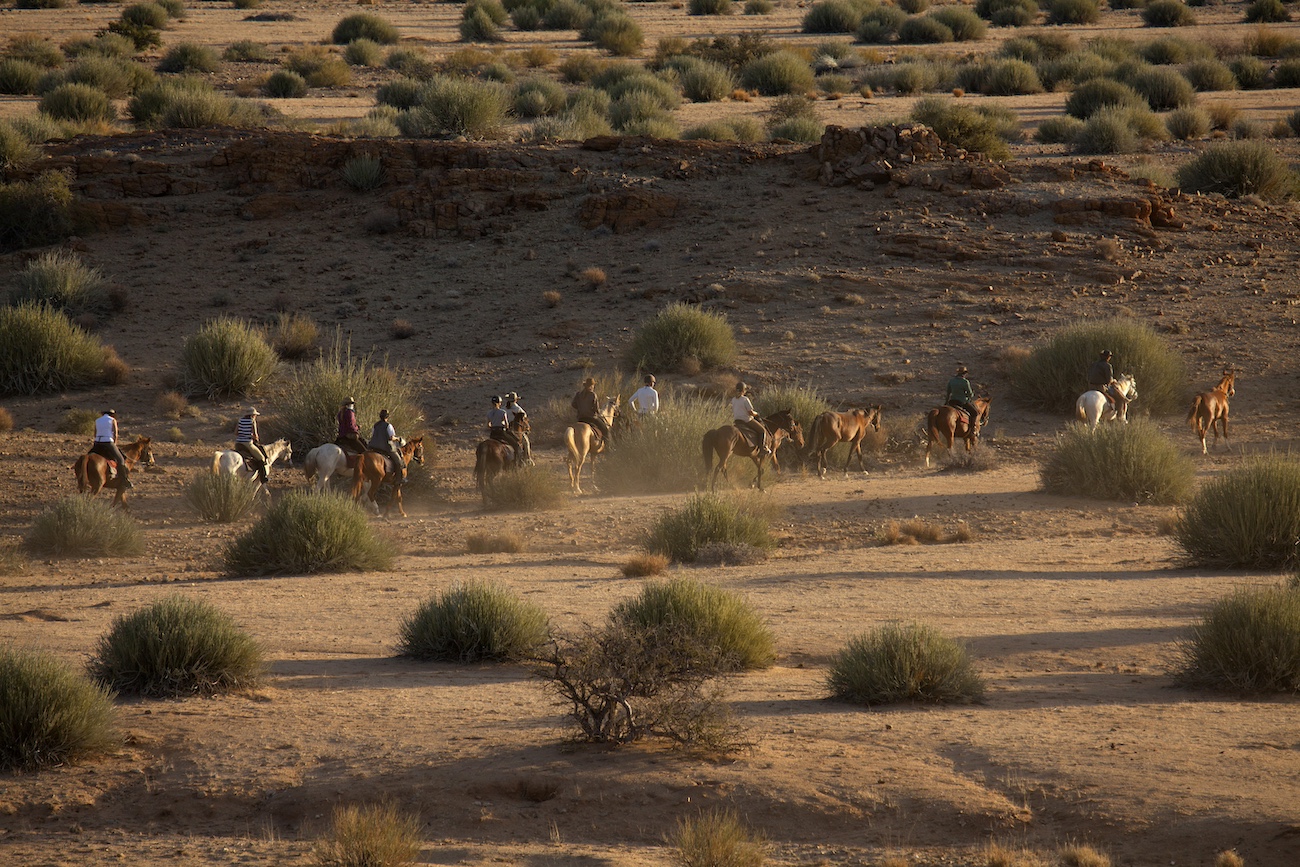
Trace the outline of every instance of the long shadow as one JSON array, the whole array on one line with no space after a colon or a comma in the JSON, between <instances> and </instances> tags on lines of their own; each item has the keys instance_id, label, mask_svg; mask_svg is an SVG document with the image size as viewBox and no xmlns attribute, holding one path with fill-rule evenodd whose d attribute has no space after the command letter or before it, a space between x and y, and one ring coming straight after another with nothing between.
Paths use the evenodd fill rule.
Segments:
<instances>
[{"instance_id":1,"label":"long shadow","mask_svg":"<svg viewBox=\"0 0 1300 867\"><path fill-rule=\"evenodd\" d=\"M1114 572L1081 570L1067 571L1046 571L1027 567L1019 570L958 569L900 568L862 569L847 569L840 571L757 576L747 579L744 583L751 586L781 586L802 581L866 581L877 580L940 581L959 580L992 582L1028 579L1060 581L1133 581L1148 580L1157 575L1161 578L1199 578L1222 574L1218 571L1204 571L1178 568L1144 571L1127 570ZM1277 573L1265 572L1233 573L1234 576L1273 575Z\"/></svg>"},{"instance_id":2,"label":"long shadow","mask_svg":"<svg viewBox=\"0 0 1300 867\"><path fill-rule=\"evenodd\" d=\"M277 679L272 685L278 688L295 690L390 689L423 689L433 685L471 683L484 685L518 682L531 679L531 675L520 666L503 667L493 664L467 664L421 662L399 657L353 658L343 659L278 660L270 665L269 673Z\"/></svg>"}]
</instances>

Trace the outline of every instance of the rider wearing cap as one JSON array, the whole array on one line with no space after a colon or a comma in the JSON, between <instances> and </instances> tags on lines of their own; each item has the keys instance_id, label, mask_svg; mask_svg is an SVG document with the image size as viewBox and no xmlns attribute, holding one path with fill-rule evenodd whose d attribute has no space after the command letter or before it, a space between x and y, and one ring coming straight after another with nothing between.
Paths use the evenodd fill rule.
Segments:
<instances>
[{"instance_id":1,"label":"rider wearing cap","mask_svg":"<svg viewBox=\"0 0 1300 867\"><path fill-rule=\"evenodd\" d=\"M749 388L743 381L736 384L734 397L731 401L733 416L733 422L736 427L751 432L759 449L759 457L772 454L772 449L770 445L770 433L761 421L759 414L754 408L748 396Z\"/></svg>"},{"instance_id":2,"label":"rider wearing cap","mask_svg":"<svg viewBox=\"0 0 1300 867\"><path fill-rule=\"evenodd\" d=\"M515 454L516 462L520 459L529 460L532 456L524 446L524 438L517 431L520 420L527 417L527 413L518 402L520 397L513 391L506 394L504 398L504 407L508 418L507 431L517 444Z\"/></svg>"},{"instance_id":3,"label":"rider wearing cap","mask_svg":"<svg viewBox=\"0 0 1300 867\"><path fill-rule=\"evenodd\" d=\"M1115 381L1114 370L1110 362L1113 354L1108 350L1102 350L1097 360L1090 365L1087 372L1088 383L1091 388L1100 392L1111 402L1117 413L1122 414L1127 400Z\"/></svg>"},{"instance_id":4,"label":"rider wearing cap","mask_svg":"<svg viewBox=\"0 0 1300 867\"><path fill-rule=\"evenodd\" d=\"M402 451L398 447L397 431L393 430L393 426L388 420L388 410L382 408L379 412L379 419L371 430L369 446L371 451L378 452L391 458L393 462L393 475L397 480L398 486L406 483L406 461L402 460Z\"/></svg>"},{"instance_id":5,"label":"rider wearing cap","mask_svg":"<svg viewBox=\"0 0 1300 867\"><path fill-rule=\"evenodd\" d=\"M655 388L656 378L652 375L645 375L644 380L644 385L633 394L629 400L629 405L635 409L639 417L656 414L659 408L659 395Z\"/></svg>"},{"instance_id":6,"label":"rider wearing cap","mask_svg":"<svg viewBox=\"0 0 1300 867\"><path fill-rule=\"evenodd\" d=\"M362 454L367 450L365 445L359 438L360 429L355 412L355 399L349 396L344 402L337 416L338 424L338 434L335 443L346 451L356 454Z\"/></svg>"},{"instance_id":7,"label":"rider wearing cap","mask_svg":"<svg viewBox=\"0 0 1300 867\"><path fill-rule=\"evenodd\" d=\"M258 481L265 485L268 481L268 457L260 441L256 420L260 414L256 408L252 407L238 420L235 435L235 449L243 458L247 467L256 473Z\"/></svg>"},{"instance_id":8,"label":"rider wearing cap","mask_svg":"<svg viewBox=\"0 0 1300 867\"><path fill-rule=\"evenodd\" d=\"M502 397L493 395L490 399L492 407L487 416L489 431L489 438L506 444L511 447L514 461L519 462L520 444L518 438L510 428L511 417L508 411L502 408Z\"/></svg>"},{"instance_id":9,"label":"rider wearing cap","mask_svg":"<svg viewBox=\"0 0 1300 867\"><path fill-rule=\"evenodd\" d=\"M118 475L118 488L129 489L134 485L129 479L129 469L125 459L117 446L118 428L115 409L104 410L100 417L96 419L94 441L90 453L97 454L108 460L116 462Z\"/></svg>"},{"instance_id":10,"label":"rider wearing cap","mask_svg":"<svg viewBox=\"0 0 1300 867\"><path fill-rule=\"evenodd\" d=\"M969 428L972 435L977 434L979 429L980 410L974 405L975 394L973 387L967 378L968 368L963 364L959 364L956 369L955 374L947 383L945 394L945 404L964 410L970 415Z\"/></svg>"}]
</instances>

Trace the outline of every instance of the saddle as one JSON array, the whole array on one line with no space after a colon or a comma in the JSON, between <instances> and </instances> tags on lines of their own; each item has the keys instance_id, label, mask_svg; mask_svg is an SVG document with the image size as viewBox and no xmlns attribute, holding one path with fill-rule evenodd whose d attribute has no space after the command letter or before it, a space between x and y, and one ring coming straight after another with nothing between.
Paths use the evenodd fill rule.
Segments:
<instances>
[{"instance_id":1,"label":"saddle","mask_svg":"<svg viewBox=\"0 0 1300 867\"><path fill-rule=\"evenodd\" d=\"M492 429L489 433L489 439L508 445L512 445L506 435L506 431L501 429Z\"/></svg>"},{"instance_id":2,"label":"saddle","mask_svg":"<svg viewBox=\"0 0 1300 867\"><path fill-rule=\"evenodd\" d=\"M733 426L752 450L756 451L761 448L761 443L755 441L756 435L749 429L733 422Z\"/></svg>"},{"instance_id":3,"label":"saddle","mask_svg":"<svg viewBox=\"0 0 1300 867\"><path fill-rule=\"evenodd\" d=\"M951 402L945 404L958 412L959 420L966 426L968 430L973 427L972 413L964 407Z\"/></svg>"}]
</instances>

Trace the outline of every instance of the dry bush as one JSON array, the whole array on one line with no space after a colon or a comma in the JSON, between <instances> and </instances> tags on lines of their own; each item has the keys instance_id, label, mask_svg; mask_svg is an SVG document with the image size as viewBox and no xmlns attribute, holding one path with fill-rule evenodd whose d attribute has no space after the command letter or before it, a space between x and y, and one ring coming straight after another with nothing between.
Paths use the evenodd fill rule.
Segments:
<instances>
[{"instance_id":1,"label":"dry bush","mask_svg":"<svg viewBox=\"0 0 1300 867\"><path fill-rule=\"evenodd\" d=\"M1186 687L1249 695L1272 694L1293 695L1300 692L1300 588L1292 586L1241 587L1216 602L1179 646L1180 664L1177 679Z\"/></svg>"},{"instance_id":2,"label":"dry bush","mask_svg":"<svg viewBox=\"0 0 1300 867\"><path fill-rule=\"evenodd\" d=\"M526 547L525 539L522 535L512 532L500 533L474 533L466 536L466 550L472 554L507 553L519 553L524 551Z\"/></svg>"},{"instance_id":3,"label":"dry bush","mask_svg":"<svg viewBox=\"0 0 1300 867\"><path fill-rule=\"evenodd\" d=\"M621 567L622 574L626 577L635 578L656 576L665 572L670 562L668 558L658 554L640 554L630 558Z\"/></svg>"},{"instance_id":4,"label":"dry bush","mask_svg":"<svg viewBox=\"0 0 1300 867\"><path fill-rule=\"evenodd\" d=\"M116 730L115 712L111 695L64 662L47 653L24 651L7 646L0 648L0 769L35 769L43 766L58 765L111 751L120 744L121 739Z\"/></svg>"},{"instance_id":5,"label":"dry bush","mask_svg":"<svg viewBox=\"0 0 1300 867\"><path fill-rule=\"evenodd\" d=\"M1245 863L1244 859L1234 850L1225 850L1217 854L1213 867L1244 867Z\"/></svg>"},{"instance_id":6,"label":"dry bush","mask_svg":"<svg viewBox=\"0 0 1300 867\"><path fill-rule=\"evenodd\" d=\"M965 650L961 645L927 626L890 624L855 637L833 660L825 683L834 697L840 700L869 705L906 701L945 703L967 703L980 700L985 692L982 679L972 666Z\"/></svg>"},{"instance_id":7,"label":"dry bush","mask_svg":"<svg viewBox=\"0 0 1300 867\"><path fill-rule=\"evenodd\" d=\"M1052 867L1047 857L1037 851L1022 847L1016 847L996 842L989 842L984 851L984 867Z\"/></svg>"},{"instance_id":8,"label":"dry bush","mask_svg":"<svg viewBox=\"0 0 1300 867\"><path fill-rule=\"evenodd\" d=\"M735 566L754 565L768 560L768 551L745 543L710 542L700 546L696 554L695 564L699 566Z\"/></svg>"},{"instance_id":9,"label":"dry bush","mask_svg":"<svg viewBox=\"0 0 1300 867\"><path fill-rule=\"evenodd\" d=\"M1175 533L1178 544L1196 566L1262 569L1285 567L1296 560L1296 541L1300 536L1300 460L1274 454L1254 458L1243 466L1231 469L1201 486L1179 520Z\"/></svg>"},{"instance_id":10,"label":"dry bush","mask_svg":"<svg viewBox=\"0 0 1300 867\"><path fill-rule=\"evenodd\" d=\"M1056 853L1056 857L1060 867L1111 867L1111 859L1091 846L1083 844L1069 844L1059 847Z\"/></svg>"},{"instance_id":11,"label":"dry bush","mask_svg":"<svg viewBox=\"0 0 1300 867\"><path fill-rule=\"evenodd\" d=\"M1207 104L1203 107L1210 119L1212 129L1219 130L1226 130L1234 124L1240 115L1240 108L1232 104L1219 102Z\"/></svg>"},{"instance_id":12,"label":"dry bush","mask_svg":"<svg viewBox=\"0 0 1300 867\"><path fill-rule=\"evenodd\" d=\"M417 329L409 320L402 318L398 318L393 321L390 328L390 333L393 339L398 340L403 340L411 338L417 333Z\"/></svg>"},{"instance_id":13,"label":"dry bush","mask_svg":"<svg viewBox=\"0 0 1300 867\"><path fill-rule=\"evenodd\" d=\"M521 468L500 474L485 486L483 496L485 509L492 511L543 511L563 508L570 503L567 486L562 484L560 478L549 469L538 466Z\"/></svg>"},{"instance_id":14,"label":"dry bush","mask_svg":"<svg viewBox=\"0 0 1300 867\"><path fill-rule=\"evenodd\" d=\"M558 307L562 300L562 296L560 292L553 290L547 290L542 293L542 299L548 308L554 309Z\"/></svg>"},{"instance_id":15,"label":"dry bush","mask_svg":"<svg viewBox=\"0 0 1300 867\"><path fill-rule=\"evenodd\" d=\"M500 585L481 581L455 585L426 601L402 623L399 654L421 661L447 661L464 663L528 659L549 638L550 628L547 614L533 603L522 600L512 591Z\"/></svg>"},{"instance_id":16,"label":"dry bush","mask_svg":"<svg viewBox=\"0 0 1300 867\"><path fill-rule=\"evenodd\" d=\"M28 550L38 554L73 557L127 557L140 555L144 549L143 535L138 524L121 510L112 508L105 502L74 495L61 500L37 516L24 543Z\"/></svg>"},{"instance_id":17,"label":"dry bush","mask_svg":"<svg viewBox=\"0 0 1300 867\"><path fill-rule=\"evenodd\" d=\"M103 362L102 381L107 385L111 386L120 385L126 382L130 375L131 369L118 355L114 348L106 345L103 349Z\"/></svg>"},{"instance_id":18,"label":"dry bush","mask_svg":"<svg viewBox=\"0 0 1300 867\"><path fill-rule=\"evenodd\" d=\"M904 545L931 544L969 540L957 538L960 534L946 536L943 526L917 517L902 522L888 520L877 537L882 545Z\"/></svg>"},{"instance_id":19,"label":"dry bush","mask_svg":"<svg viewBox=\"0 0 1300 867\"><path fill-rule=\"evenodd\" d=\"M268 329L270 342L276 354L283 360L296 360L306 356L316 349L318 337L318 328L315 322L308 316L301 314L282 312L277 314L275 319Z\"/></svg>"},{"instance_id":20,"label":"dry bush","mask_svg":"<svg viewBox=\"0 0 1300 867\"><path fill-rule=\"evenodd\" d=\"M419 854L422 836L422 826L419 817L405 812L391 804L364 806L339 806L334 809L330 834L315 844L312 853L321 867L405 867L414 861Z\"/></svg>"},{"instance_id":21,"label":"dry bush","mask_svg":"<svg viewBox=\"0 0 1300 867\"><path fill-rule=\"evenodd\" d=\"M587 285L589 289L595 290L604 287L607 283L607 276L605 271L598 267L590 267L583 270L580 275L580 279Z\"/></svg>"},{"instance_id":22,"label":"dry bush","mask_svg":"<svg viewBox=\"0 0 1300 867\"><path fill-rule=\"evenodd\" d=\"M190 406L185 396L176 391L167 391L159 394L155 401L154 407L157 412L167 418L175 420L180 420Z\"/></svg>"},{"instance_id":23,"label":"dry bush","mask_svg":"<svg viewBox=\"0 0 1300 867\"><path fill-rule=\"evenodd\" d=\"M674 860L678 867L761 867L765 863L766 845L761 837L752 833L734 812L713 810L690 819L680 819L671 840L675 847Z\"/></svg>"}]
</instances>

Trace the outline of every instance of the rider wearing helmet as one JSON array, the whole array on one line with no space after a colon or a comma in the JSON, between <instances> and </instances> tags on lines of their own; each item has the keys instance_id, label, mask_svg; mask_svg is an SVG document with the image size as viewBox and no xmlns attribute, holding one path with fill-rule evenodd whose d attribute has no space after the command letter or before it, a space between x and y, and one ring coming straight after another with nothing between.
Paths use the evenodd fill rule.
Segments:
<instances>
[{"instance_id":1,"label":"rider wearing helmet","mask_svg":"<svg viewBox=\"0 0 1300 867\"><path fill-rule=\"evenodd\" d=\"M379 412L379 418L372 428L372 435L368 446L371 450L384 454L392 460L394 468L394 476L399 487L406 482L406 466L400 450L397 446L399 441L394 428L389 420L389 412L386 408Z\"/></svg>"},{"instance_id":2,"label":"rider wearing helmet","mask_svg":"<svg viewBox=\"0 0 1300 867\"><path fill-rule=\"evenodd\" d=\"M118 426L115 409L104 410L100 417L96 419L94 440L90 453L99 455L116 463L117 469L118 487L125 490L135 486L129 479L129 470L126 460L117 446L118 434Z\"/></svg>"},{"instance_id":3,"label":"rider wearing helmet","mask_svg":"<svg viewBox=\"0 0 1300 867\"><path fill-rule=\"evenodd\" d=\"M643 387L636 391L629 400L629 406L633 407L641 418L657 413L659 406L659 395L655 388L656 378L652 375L645 375Z\"/></svg>"},{"instance_id":4,"label":"rider wearing helmet","mask_svg":"<svg viewBox=\"0 0 1300 867\"><path fill-rule=\"evenodd\" d=\"M758 448L760 457L772 454L772 449L770 445L770 433L763 424L758 413L754 408L748 396L749 388L744 382L737 382L735 389L735 394L731 401L733 416L733 422L736 427L751 433Z\"/></svg>"},{"instance_id":5,"label":"rider wearing helmet","mask_svg":"<svg viewBox=\"0 0 1300 867\"><path fill-rule=\"evenodd\" d=\"M509 445L512 449L513 459L517 462L519 458L520 445L518 439L510 428L510 414L502 406L502 397L494 395L490 399L492 408L487 415L489 431L489 438Z\"/></svg>"},{"instance_id":6,"label":"rider wearing helmet","mask_svg":"<svg viewBox=\"0 0 1300 867\"><path fill-rule=\"evenodd\" d=\"M963 364L959 364L956 369L955 374L947 383L945 394L945 404L964 410L970 415L969 429L972 435L978 434L979 428L980 411L974 404L975 395L973 387L967 378L968 368Z\"/></svg>"}]
</instances>

